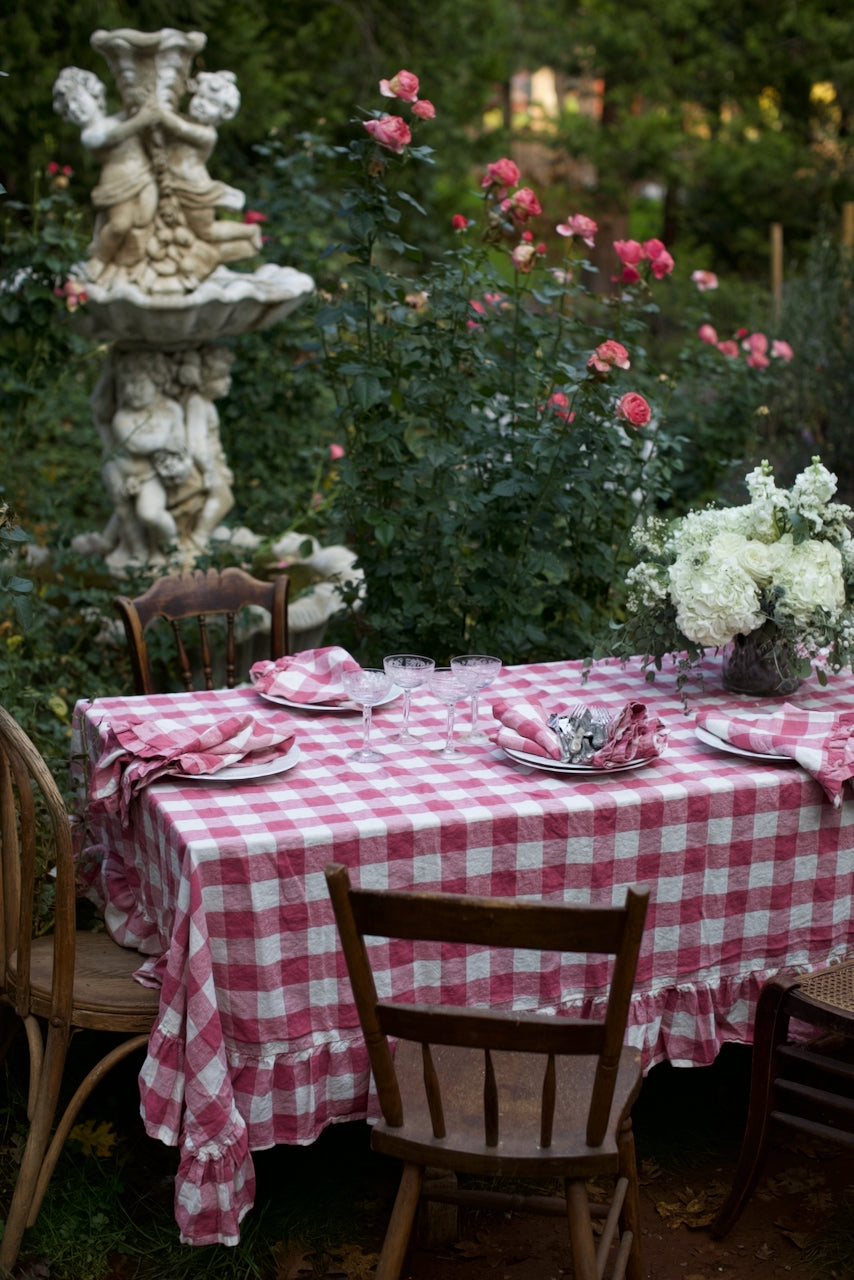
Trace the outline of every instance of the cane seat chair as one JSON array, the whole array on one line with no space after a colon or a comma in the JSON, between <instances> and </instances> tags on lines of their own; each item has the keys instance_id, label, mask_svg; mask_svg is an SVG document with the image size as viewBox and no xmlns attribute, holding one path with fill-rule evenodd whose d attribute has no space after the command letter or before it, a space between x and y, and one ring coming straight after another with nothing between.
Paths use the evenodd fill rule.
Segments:
<instances>
[{"instance_id":1,"label":"cane seat chair","mask_svg":"<svg viewBox=\"0 0 854 1280\"><path fill-rule=\"evenodd\" d=\"M115 1064L146 1044L158 1012L159 993L137 983L131 976L140 963L139 953L119 947L106 933L79 931L76 926L76 898L71 821L64 800L42 756L12 716L0 706L0 954L3 966L0 1001L6 1015L23 1023L29 1050L28 1136L11 1203L5 1215L5 1229L0 1247L0 1274L8 1273L16 1261L25 1228L33 1225L62 1147L81 1107L97 1084ZM79 1084L55 1126L61 1095L67 1096L66 1059L72 1035L82 1030L111 1033L104 1043L105 1053ZM36 890L44 867L55 873L55 905L53 933L39 936L35 916Z\"/></svg>"},{"instance_id":2,"label":"cane seat chair","mask_svg":"<svg viewBox=\"0 0 854 1280\"><path fill-rule=\"evenodd\" d=\"M722 1238L736 1223L754 1190L760 1176L770 1137L781 1128L795 1131L854 1150L854 959L801 976L776 976L765 983L759 995L754 1024L749 1107L744 1137L730 1192L711 1227L713 1238ZM794 1041L790 1036L790 1020L808 1024L818 1033L811 1039Z\"/></svg>"},{"instance_id":3,"label":"cane seat chair","mask_svg":"<svg viewBox=\"0 0 854 1280\"><path fill-rule=\"evenodd\" d=\"M238 679L237 663L236 620L238 612L246 606L262 607L270 613L270 658L274 660L288 654L288 613L289 577L283 574L268 582L257 579L239 568L232 567L221 570L195 570L158 579L141 595L133 599L121 595L114 598L114 605L123 623L131 661L135 694L150 694L157 691L152 656L146 634L148 626L160 617L170 624L183 688L190 691L200 684L207 690L221 685L232 688ZM225 639L224 667L218 672L211 644L211 620L217 614L224 620ZM189 639L182 622L194 633L195 641ZM186 620L195 619L194 629Z\"/></svg>"},{"instance_id":4,"label":"cane seat chair","mask_svg":"<svg viewBox=\"0 0 854 1280\"><path fill-rule=\"evenodd\" d=\"M370 1130L373 1149L403 1161L401 1181L376 1270L376 1280L398 1280L420 1199L567 1216L576 1280L602 1280L603 1275L641 1280L638 1181L630 1112L643 1080L639 1051L622 1045L647 907L648 891L629 889L624 907L580 906L455 895L353 889L345 866L328 864L326 877L383 1116ZM411 995L378 997L365 937L610 955L615 958L603 1020L411 1002ZM423 1179L426 1168L486 1178L562 1178L564 1195L525 1197L501 1192L440 1186L442 1180ZM590 1204L584 1180L595 1177L614 1179L614 1194L609 1206ZM605 1218L597 1247L592 1217ZM393 1054L388 1037L398 1041Z\"/></svg>"}]
</instances>

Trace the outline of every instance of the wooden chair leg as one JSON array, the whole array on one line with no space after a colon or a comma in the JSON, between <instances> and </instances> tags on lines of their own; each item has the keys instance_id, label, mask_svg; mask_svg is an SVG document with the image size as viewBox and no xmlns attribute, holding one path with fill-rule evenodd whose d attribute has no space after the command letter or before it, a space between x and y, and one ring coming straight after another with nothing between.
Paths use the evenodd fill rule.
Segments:
<instances>
[{"instance_id":1,"label":"wooden chair leg","mask_svg":"<svg viewBox=\"0 0 854 1280\"><path fill-rule=\"evenodd\" d=\"M383 1244L375 1275L375 1280L399 1280L400 1274L410 1238L419 1202L424 1172L424 1167L407 1162L403 1169L400 1184Z\"/></svg>"},{"instance_id":2,"label":"wooden chair leg","mask_svg":"<svg viewBox=\"0 0 854 1280\"><path fill-rule=\"evenodd\" d=\"M635 1147L631 1117L624 1122L620 1132L618 1143L620 1176L627 1178L628 1185L620 1219L621 1230L624 1235L630 1231L632 1239L626 1270L627 1280L643 1280L643 1270L641 1248L641 1226L638 1176Z\"/></svg>"},{"instance_id":3,"label":"wooden chair leg","mask_svg":"<svg viewBox=\"0 0 854 1280\"><path fill-rule=\"evenodd\" d=\"M6 1219L3 1237L0 1243L0 1275L10 1272L17 1258L30 1213L30 1208L49 1141L60 1093L69 1039L68 1027L49 1027L43 1070L26 1145L12 1199Z\"/></svg>"},{"instance_id":4,"label":"wooden chair leg","mask_svg":"<svg viewBox=\"0 0 854 1280\"><path fill-rule=\"evenodd\" d=\"M597 1258L589 1204L584 1179L566 1179L565 1188L574 1273L574 1280L598 1280Z\"/></svg>"},{"instance_id":5,"label":"wooden chair leg","mask_svg":"<svg viewBox=\"0 0 854 1280\"><path fill-rule=\"evenodd\" d=\"M763 988L758 999L755 1019L748 1117L739 1156L730 1191L710 1229L713 1239L719 1239L726 1235L740 1216L756 1185L764 1159L768 1133L768 1122L775 1071L777 1046L786 1039L789 1019L782 1009L788 990L770 981Z\"/></svg>"},{"instance_id":6,"label":"wooden chair leg","mask_svg":"<svg viewBox=\"0 0 854 1280\"><path fill-rule=\"evenodd\" d=\"M123 1042L97 1063L88 1073L69 1102L55 1131L43 1160L31 1202L26 1227L31 1227L35 1224L42 1202L60 1154L70 1131L82 1106L94 1089L115 1065L133 1052L148 1045L149 1033L142 1033Z\"/></svg>"}]
</instances>

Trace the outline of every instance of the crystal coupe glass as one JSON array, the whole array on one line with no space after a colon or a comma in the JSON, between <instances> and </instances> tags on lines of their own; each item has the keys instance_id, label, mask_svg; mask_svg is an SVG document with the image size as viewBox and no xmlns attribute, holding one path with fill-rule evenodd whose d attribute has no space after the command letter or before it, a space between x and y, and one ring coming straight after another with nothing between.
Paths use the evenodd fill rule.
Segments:
<instances>
[{"instance_id":1,"label":"crystal coupe glass","mask_svg":"<svg viewBox=\"0 0 854 1280\"><path fill-rule=\"evenodd\" d=\"M478 702L480 690L493 683L500 671L502 662L498 657L482 654L467 654L453 657L450 663L451 669L464 684L471 697L471 730L466 739L469 743L480 745L489 743L489 738L484 732L477 729L479 709Z\"/></svg>"},{"instance_id":2,"label":"crystal coupe glass","mask_svg":"<svg viewBox=\"0 0 854 1280\"><path fill-rule=\"evenodd\" d=\"M370 737L373 706L385 699L391 690L392 680L384 670L379 668L359 668L342 672L341 678L343 686L349 697L363 708L363 737L361 746L350 754L350 759L357 762L374 762L384 760L384 755L370 746Z\"/></svg>"},{"instance_id":3,"label":"crystal coupe glass","mask_svg":"<svg viewBox=\"0 0 854 1280\"><path fill-rule=\"evenodd\" d=\"M410 703L412 690L424 684L435 667L435 661L431 658L415 654L402 653L386 656L383 660L383 667L394 683L403 689L404 694L402 727L395 740L403 744L412 744L419 742L419 737L409 730Z\"/></svg>"},{"instance_id":4,"label":"crystal coupe glass","mask_svg":"<svg viewBox=\"0 0 854 1280\"><path fill-rule=\"evenodd\" d=\"M435 697L446 704L448 709L445 745L437 752L440 756L453 758L460 754L453 742L455 704L468 696L470 691L450 667L440 667L433 670L429 677L429 687Z\"/></svg>"}]
</instances>

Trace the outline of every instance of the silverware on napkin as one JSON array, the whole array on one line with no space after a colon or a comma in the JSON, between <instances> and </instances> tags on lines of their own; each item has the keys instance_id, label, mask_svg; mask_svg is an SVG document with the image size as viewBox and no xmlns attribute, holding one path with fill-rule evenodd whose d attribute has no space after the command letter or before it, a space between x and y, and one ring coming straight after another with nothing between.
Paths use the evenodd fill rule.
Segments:
<instances>
[{"instance_id":1,"label":"silverware on napkin","mask_svg":"<svg viewBox=\"0 0 854 1280\"><path fill-rule=\"evenodd\" d=\"M603 706L586 707L577 703L571 711L553 713L548 720L548 725L557 735L561 750L562 763L588 763L596 752L602 748L608 740L613 719L609 711Z\"/></svg>"}]
</instances>

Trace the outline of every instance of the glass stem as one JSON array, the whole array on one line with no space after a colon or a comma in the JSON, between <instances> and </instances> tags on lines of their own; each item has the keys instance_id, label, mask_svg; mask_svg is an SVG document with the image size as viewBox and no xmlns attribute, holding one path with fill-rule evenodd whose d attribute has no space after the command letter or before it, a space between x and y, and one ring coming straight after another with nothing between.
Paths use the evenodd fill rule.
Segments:
<instances>
[{"instance_id":1,"label":"glass stem","mask_svg":"<svg viewBox=\"0 0 854 1280\"><path fill-rule=\"evenodd\" d=\"M447 751L451 749L454 728L455 706L454 702L448 703L448 716L445 749Z\"/></svg>"},{"instance_id":2,"label":"glass stem","mask_svg":"<svg viewBox=\"0 0 854 1280\"><path fill-rule=\"evenodd\" d=\"M479 712L479 690L475 688L471 698L471 734L475 736L477 729L478 718Z\"/></svg>"},{"instance_id":3,"label":"glass stem","mask_svg":"<svg viewBox=\"0 0 854 1280\"><path fill-rule=\"evenodd\" d=\"M363 705L363 734L362 751L367 750L369 746L372 720L372 708L370 704Z\"/></svg>"},{"instance_id":4,"label":"glass stem","mask_svg":"<svg viewBox=\"0 0 854 1280\"><path fill-rule=\"evenodd\" d=\"M402 731L405 736L408 732L408 727L410 710L411 692L411 688L405 687L404 690L403 713L403 726Z\"/></svg>"}]
</instances>

